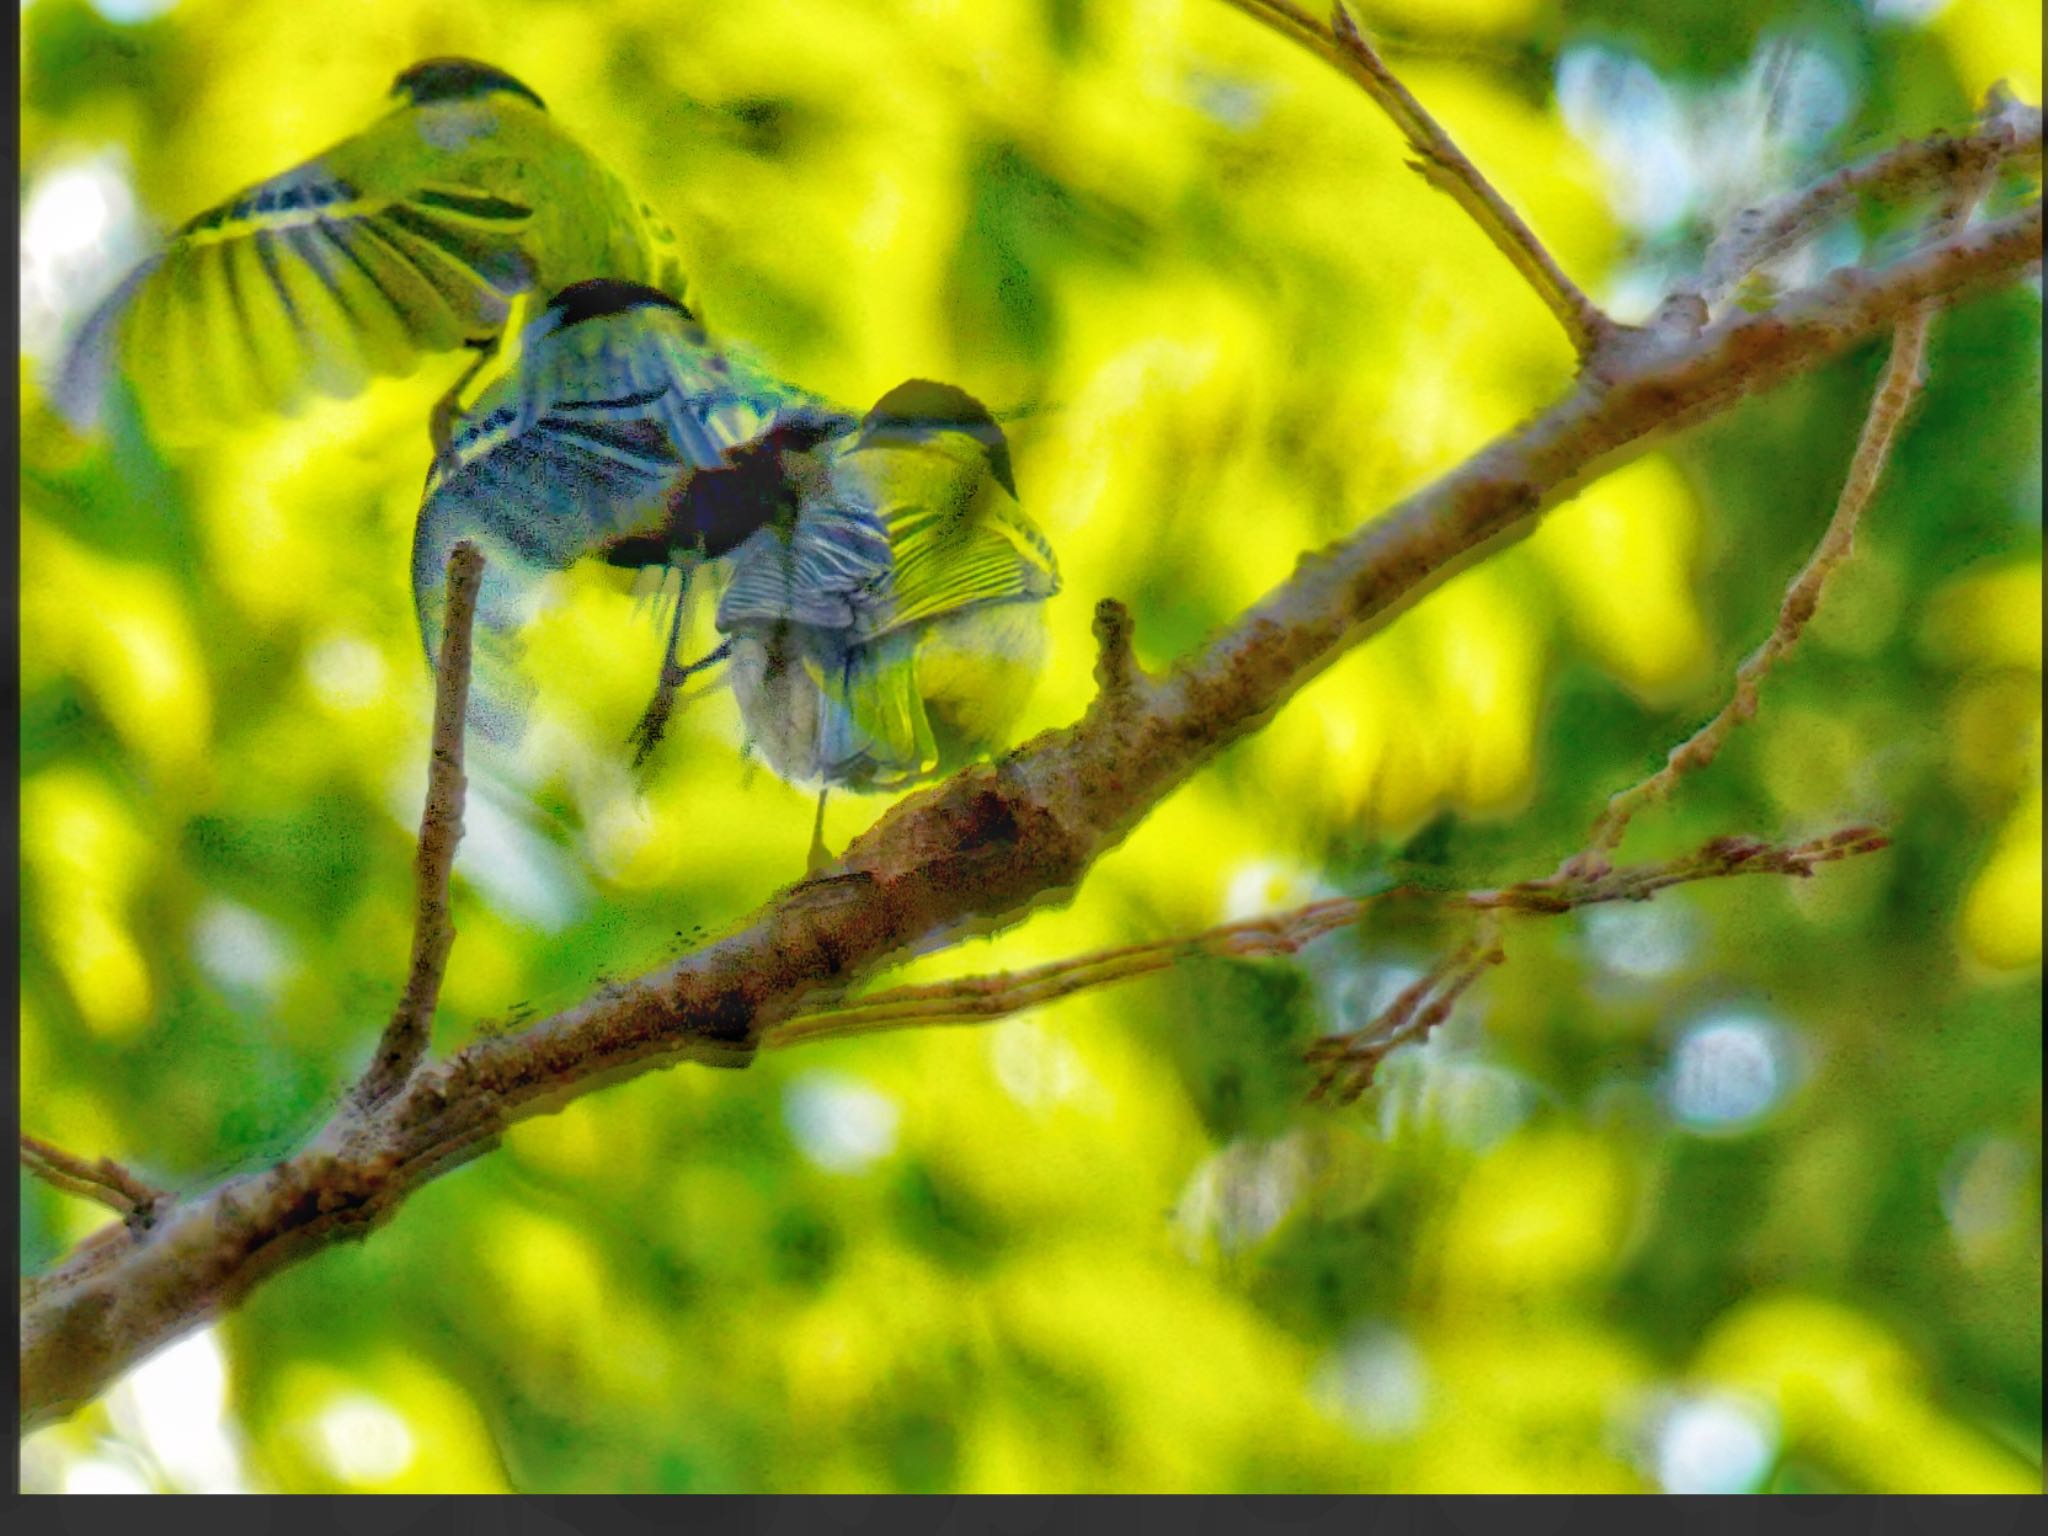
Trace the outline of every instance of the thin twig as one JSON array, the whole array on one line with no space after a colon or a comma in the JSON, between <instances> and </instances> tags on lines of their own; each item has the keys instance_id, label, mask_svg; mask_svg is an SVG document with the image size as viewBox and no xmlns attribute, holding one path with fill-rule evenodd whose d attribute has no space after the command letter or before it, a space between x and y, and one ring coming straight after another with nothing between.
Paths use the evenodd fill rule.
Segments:
<instances>
[{"instance_id":1,"label":"thin twig","mask_svg":"<svg viewBox=\"0 0 2048 1536\"><path fill-rule=\"evenodd\" d=\"M1487 919L1500 914L1550 916L1607 902L1647 900L1671 885L1751 873L1807 877L1818 864L1883 848L1887 840L1878 830L1860 825L1804 844L1781 846L1752 839L1720 838L1686 855L1630 869L1592 870L1495 888L1446 893L1406 885L1365 896L1330 898L1290 910L1213 927L1196 933L1091 952L1025 969L887 989L843 1005L794 1017L763 1032L762 1048L781 1048L902 1028L987 1023L1086 990L1120 984L1199 956L1245 959L1291 955L1316 939L1358 923L1372 905L1394 896L1418 898L1472 910ZM1498 948L1489 940L1481 946L1489 956Z\"/></svg>"},{"instance_id":2,"label":"thin twig","mask_svg":"<svg viewBox=\"0 0 2048 1536\"><path fill-rule=\"evenodd\" d=\"M1322 1037L1304 1052L1304 1060L1321 1068L1308 1096L1312 1102L1334 1095L1338 1103L1352 1103L1370 1086L1380 1064L1400 1045L1422 1040L1449 1016L1459 997L1488 967L1500 964L1506 956L1499 940L1497 921L1483 916L1477 932L1402 992L1384 1009L1359 1030Z\"/></svg>"},{"instance_id":3,"label":"thin twig","mask_svg":"<svg viewBox=\"0 0 2048 1536\"><path fill-rule=\"evenodd\" d=\"M1739 726L1755 715L1763 678L1793 651L1816 612L1831 574L1852 555L1857 527L1876 490L1901 426L1924 382L1926 347L1934 309L1924 302L1908 309L1894 330L1891 353L1869 406L1836 508L1812 554L1788 586L1771 634L1738 668L1731 698L1713 718L1668 753L1665 765L1641 782L1612 796L1589 833L1587 847L1576 860L1600 861L1619 845L1634 815L1648 804L1668 797L1683 776L1710 765ZM1977 164L1949 192L1931 224L1931 234L1942 238L1964 224L1992 175L1989 164Z\"/></svg>"},{"instance_id":4,"label":"thin twig","mask_svg":"<svg viewBox=\"0 0 2048 1536\"><path fill-rule=\"evenodd\" d=\"M1797 845L1778 845L1741 837L1720 837L1689 854L1659 863L1618 870L1602 865L1567 866L1554 875L1490 891L1472 891L1451 899L1479 913L1475 932L1365 1024L1356 1029L1324 1037L1309 1048L1304 1058L1321 1069L1310 1099L1333 1095L1340 1103L1352 1102L1370 1086L1380 1065L1400 1045L1423 1039L1449 1016L1459 997L1486 969L1505 960L1498 925L1499 915L1547 916L1614 901L1645 901L1672 885L1756 873L1808 879L1819 865L1888 847L1889 838L1877 827L1853 826Z\"/></svg>"},{"instance_id":5,"label":"thin twig","mask_svg":"<svg viewBox=\"0 0 2048 1536\"><path fill-rule=\"evenodd\" d=\"M131 1173L122 1165L107 1156L92 1162L23 1132L20 1136L20 1164L34 1176L67 1193L102 1204L116 1212L132 1228L146 1228L168 1196Z\"/></svg>"},{"instance_id":6,"label":"thin twig","mask_svg":"<svg viewBox=\"0 0 2048 1536\"><path fill-rule=\"evenodd\" d=\"M484 567L484 558L474 542L458 541L448 559L443 643L437 666L436 697L429 776L415 862L416 909L408 982L354 1096L359 1107L373 1106L405 1082L425 1054L444 972L455 934L449 894L452 869L462 830L466 781L463 764L464 730L472 662L473 621Z\"/></svg>"},{"instance_id":7,"label":"thin twig","mask_svg":"<svg viewBox=\"0 0 2048 1536\"><path fill-rule=\"evenodd\" d=\"M1809 241L1864 198L1921 196L1930 191L1951 191L1960 184L1981 185L2003 165L2038 164L2042 150L2043 125L2040 108L2020 103L1995 86L1974 132L1958 138L1945 135L1904 143L1858 161L1772 202L1737 214L1715 240L1704 260L1696 294L1711 310L1717 310L1747 276Z\"/></svg>"},{"instance_id":8,"label":"thin twig","mask_svg":"<svg viewBox=\"0 0 2048 1536\"><path fill-rule=\"evenodd\" d=\"M1623 329L1602 311L1566 275L1535 234L1378 55L1341 2L1334 6L1328 27L1288 0L1227 0L1232 6L1313 50L1360 86L1390 117L1419 158L1410 164L1433 186L1459 204L1529 284L1562 325L1581 359L1589 359Z\"/></svg>"},{"instance_id":9,"label":"thin twig","mask_svg":"<svg viewBox=\"0 0 2048 1536\"><path fill-rule=\"evenodd\" d=\"M1295 910L1227 924L1192 935L1107 949L1023 970L889 989L843 1006L794 1018L763 1033L763 1048L778 1048L905 1027L987 1022L1082 991L1125 981L1167 969L1187 958L1204 955L1243 959L1291 955L1312 940L1356 922L1372 898L1333 898Z\"/></svg>"}]
</instances>

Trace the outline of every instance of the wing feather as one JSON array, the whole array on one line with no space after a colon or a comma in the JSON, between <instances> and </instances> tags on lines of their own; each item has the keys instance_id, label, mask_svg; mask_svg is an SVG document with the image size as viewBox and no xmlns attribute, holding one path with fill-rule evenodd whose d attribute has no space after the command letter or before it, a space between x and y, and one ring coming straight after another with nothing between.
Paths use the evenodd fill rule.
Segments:
<instances>
[{"instance_id":1,"label":"wing feather","mask_svg":"<svg viewBox=\"0 0 2048 1536\"><path fill-rule=\"evenodd\" d=\"M346 289L356 295L349 308L359 319L366 349L381 373L400 374L409 364L418 339L409 319L425 301L420 278L405 264L392 265L388 248L365 237L364 232L342 223L304 226L290 234L318 247L330 247L341 258L334 270Z\"/></svg>"},{"instance_id":2,"label":"wing feather","mask_svg":"<svg viewBox=\"0 0 2048 1536\"><path fill-rule=\"evenodd\" d=\"M291 169L245 189L190 220L87 319L52 388L59 407L82 426L95 421L116 365L126 370L153 425L186 428L264 408L291 409L310 394L352 395L372 376L409 372L426 355L498 339L521 298L592 277L653 281L679 302L686 289L671 230L556 125L529 91L488 81L483 88L433 93L401 88L403 102L360 134Z\"/></svg>"},{"instance_id":3,"label":"wing feather","mask_svg":"<svg viewBox=\"0 0 2048 1536\"><path fill-rule=\"evenodd\" d=\"M490 603L479 608L478 629L492 638L477 653L483 700L478 721L498 736L515 735L530 691L518 677L518 632L531 620L548 575L627 537L661 541L675 490L689 474L722 466L725 452L705 428L705 395L720 379L710 351L685 315L664 307L636 308L551 329L561 317L552 306L524 332L455 434L448 459L430 475L416 530L413 578L418 616L429 657L438 653L442 570L457 539L474 538L486 554Z\"/></svg>"},{"instance_id":4,"label":"wing feather","mask_svg":"<svg viewBox=\"0 0 2048 1536\"><path fill-rule=\"evenodd\" d=\"M379 364L389 356L390 332L380 330L380 320L388 316L381 306L364 304L359 296L352 298L345 281L352 270L335 245L323 239L316 227L304 226L280 232L275 242L266 246L266 266L277 288L287 296L301 345L312 359L314 387L322 393L346 397L362 387L376 373L388 370ZM324 349L320 344L322 336L331 339ZM402 349L402 332L396 339Z\"/></svg>"},{"instance_id":5,"label":"wing feather","mask_svg":"<svg viewBox=\"0 0 2048 1536\"><path fill-rule=\"evenodd\" d=\"M531 284L534 266L523 248L533 210L477 187L431 183L399 198L363 198L348 182L299 169L254 188L192 221L88 322L67 361L58 397L76 421L93 420L113 347L131 360L153 417L177 429L254 410L292 409L311 394L348 396L374 375L404 373L426 355L492 336L502 324L512 295Z\"/></svg>"},{"instance_id":6,"label":"wing feather","mask_svg":"<svg viewBox=\"0 0 2048 1536\"><path fill-rule=\"evenodd\" d=\"M828 696L820 747L830 776L864 760L865 773L855 773L879 788L928 776L938 766L939 752L917 677L917 636L902 631L876 642L851 648L838 698Z\"/></svg>"}]
</instances>

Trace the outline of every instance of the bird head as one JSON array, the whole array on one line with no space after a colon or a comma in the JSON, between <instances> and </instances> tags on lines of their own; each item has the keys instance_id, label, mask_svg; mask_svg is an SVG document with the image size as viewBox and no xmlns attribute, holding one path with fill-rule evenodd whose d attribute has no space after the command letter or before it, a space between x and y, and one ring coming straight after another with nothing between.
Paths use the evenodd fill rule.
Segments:
<instances>
[{"instance_id":1,"label":"bird head","mask_svg":"<svg viewBox=\"0 0 2048 1536\"><path fill-rule=\"evenodd\" d=\"M480 99L496 93L509 93L523 98L544 112L545 104L536 92L505 71L478 61L454 57L439 57L421 61L396 76L390 94L415 107Z\"/></svg>"},{"instance_id":2,"label":"bird head","mask_svg":"<svg viewBox=\"0 0 2048 1536\"><path fill-rule=\"evenodd\" d=\"M889 391L873 407L861 424L861 446L908 445L926 441L941 433L962 433L980 445L994 479L1014 498L1016 494L1006 437L992 414L979 400L956 386L915 378Z\"/></svg>"}]
</instances>

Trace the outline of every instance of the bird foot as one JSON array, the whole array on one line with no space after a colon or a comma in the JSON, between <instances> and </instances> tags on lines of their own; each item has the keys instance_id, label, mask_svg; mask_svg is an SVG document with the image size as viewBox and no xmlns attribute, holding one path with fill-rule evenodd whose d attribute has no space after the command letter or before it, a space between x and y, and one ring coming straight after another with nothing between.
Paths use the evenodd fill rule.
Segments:
<instances>
[{"instance_id":1,"label":"bird foot","mask_svg":"<svg viewBox=\"0 0 2048 1536\"><path fill-rule=\"evenodd\" d=\"M642 766L658 747L664 736L673 707L676 690L685 675L682 669L672 666L665 668L655 694L640 719L629 733L627 739L634 749L633 763L636 768Z\"/></svg>"},{"instance_id":2,"label":"bird foot","mask_svg":"<svg viewBox=\"0 0 2048 1536\"><path fill-rule=\"evenodd\" d=\"M726 659L732 650L729 640L701 659L685 665L677 663L672 656L665 660L655 694L640 720L628 735L628 742L635 747L634 765L641 766L658 746L664 735L681 685L692 676Z\"/></svg>"}]
</instances>

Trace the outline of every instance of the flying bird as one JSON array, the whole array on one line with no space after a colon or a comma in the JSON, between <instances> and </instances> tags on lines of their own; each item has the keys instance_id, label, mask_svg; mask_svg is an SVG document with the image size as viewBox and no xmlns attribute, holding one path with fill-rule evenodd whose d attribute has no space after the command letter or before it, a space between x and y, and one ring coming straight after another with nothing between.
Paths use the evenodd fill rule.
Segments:
<instances>
[{"instance_id":1,"label":"flying bird","mask_svg":"<svg viewBox=\"0 0 2048 1536\"><path fill-rule=\"evenodd\" d=\"M522 669L523 633L541 607L543 578L589 558L624 568L680 569L685 587L698 563L727 555L765 524L795 517L789 463L854 423L847 413L714 346L686 306L658 288L614 279L591 279L564 288L499 354L430 471L415 529L412 569L415 603L429 662L439 654L445 562L458 540L475 540L486 559L477 617L471 721L495 740L512 743L523 733L533 688ZM656 695L634 736L644 759L664 730L675 688L687 673L675 663L684 607L679 595Z\"/></svg>"}]
</instances>

